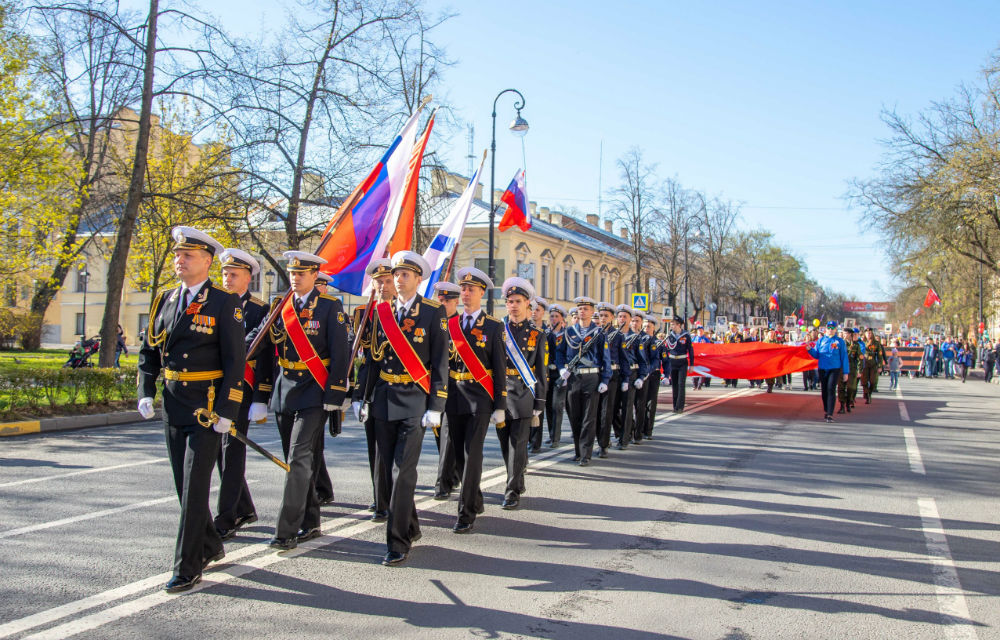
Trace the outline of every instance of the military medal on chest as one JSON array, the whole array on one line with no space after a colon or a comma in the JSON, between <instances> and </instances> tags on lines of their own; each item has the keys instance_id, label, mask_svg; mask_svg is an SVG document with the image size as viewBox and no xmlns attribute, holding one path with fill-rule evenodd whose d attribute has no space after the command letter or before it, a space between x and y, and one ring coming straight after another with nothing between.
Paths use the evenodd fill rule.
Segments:
<instances>
[{"instance_id":1,"label":"military medal on chest","mask_svg":"<svg viewBox=\"0 0 1000 640\"><path fill-rule=\"evenodd\" d=\"M192 315L192 320L191 329L194 331L203 333L210 335L214 332L214 328L216 324L216 320L214 317L202 314L196 313Z\"/></svg>"}]
</instances>

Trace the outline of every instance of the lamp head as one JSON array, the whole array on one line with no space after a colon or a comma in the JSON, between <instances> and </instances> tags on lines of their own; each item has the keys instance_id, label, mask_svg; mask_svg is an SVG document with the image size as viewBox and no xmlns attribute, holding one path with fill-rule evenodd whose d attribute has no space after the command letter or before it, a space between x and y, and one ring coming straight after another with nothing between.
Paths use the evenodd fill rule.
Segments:
<instances>
[{"instance_id":1,"label":"lamp head","mask_svg":"<svg viewBox=\"0 0 1000 640\"><path fill-rule=\"evenodd\" d=\"M529 123L521 116L520 109L518 109L516 117L511 123L509 127L510 132L519 138L525 136L529 129Z\"/></svg>"}]
</instances>

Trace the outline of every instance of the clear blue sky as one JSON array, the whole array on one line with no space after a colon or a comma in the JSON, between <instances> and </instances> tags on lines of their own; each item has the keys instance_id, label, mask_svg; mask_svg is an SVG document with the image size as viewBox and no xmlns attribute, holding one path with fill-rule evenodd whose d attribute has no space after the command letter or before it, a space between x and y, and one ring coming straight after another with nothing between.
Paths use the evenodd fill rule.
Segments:
<instances>
[{"instance_id":1,"label":"clear blue sky","mask_svg":"<svg viewBox=\"0 0 1000 640\"><path fill-rule=\"evenodd\" d=\"M959 83L973 81L1000 39L1000 3L992 2L601 2L588 0L473 2L430 0L432 10L451 8L460 14L441 27L435 38L458 64L447 71L441 97L460 119L475 123L477 155L488 146L491 102L499 90L515 86L528 100L523 114L532 127L525 140L529 198L544 206L573 206L596 213L600 143L604 142L604 188L616 183L615 160L632 145L639 145L663 177L676 176L683 185L743 202L744 226L770 228L781 244L804 259L813 278L860 300L883 299L876 285L891 286L874 233L861 234L857 212L849 211L843 198L851 178L869 176L882 153L878 140L888 134L879 117L883 106L914 114L936 100L950 97ZM280 21L281 11L263 0L223 0L212 8L232 29L245 30ZM507 96L498 105L497 184L502 189L521 163L520 143L504 130L515 111ZM452 170L467 172L467 140L463 129L451 138L446 153Z\"/></svg>"}]
</instances>

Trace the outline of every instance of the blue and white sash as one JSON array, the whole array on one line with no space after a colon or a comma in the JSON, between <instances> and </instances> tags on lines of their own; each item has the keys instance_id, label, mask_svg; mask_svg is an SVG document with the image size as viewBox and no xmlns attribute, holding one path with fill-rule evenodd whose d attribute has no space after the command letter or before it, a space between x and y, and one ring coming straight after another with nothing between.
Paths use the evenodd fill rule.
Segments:
<instances>
[{"instance_id":1,"label":"blue and white sash","mask_svg":"<svg viewBox=\"0 0 1000 640\"><path fill-rule=\"evenodd\" d=\"M536 393L536 378L524 355L511 334L509 326L509 318L504 318L504 344L507 355L514 368L517 370L520 377L534 397Z\"/></svg>"}]
</instances>

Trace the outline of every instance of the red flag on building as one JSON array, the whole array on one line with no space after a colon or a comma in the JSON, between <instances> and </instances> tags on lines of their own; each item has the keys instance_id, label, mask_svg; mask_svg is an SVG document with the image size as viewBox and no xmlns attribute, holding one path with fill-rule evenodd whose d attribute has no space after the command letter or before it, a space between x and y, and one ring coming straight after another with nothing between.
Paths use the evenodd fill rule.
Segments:
<instances>
[{"instance_id":1,"label":"red flag on building","mask_svg":"<svg viewBox=\"0 0 1000 640\"><path fill-rule=\"evenodd\" d=\"M934 290L933 288L929 288L923 304L925 307L929 308L935 305L941 305L941 300Z\"/></svg>"}]
</instances>

